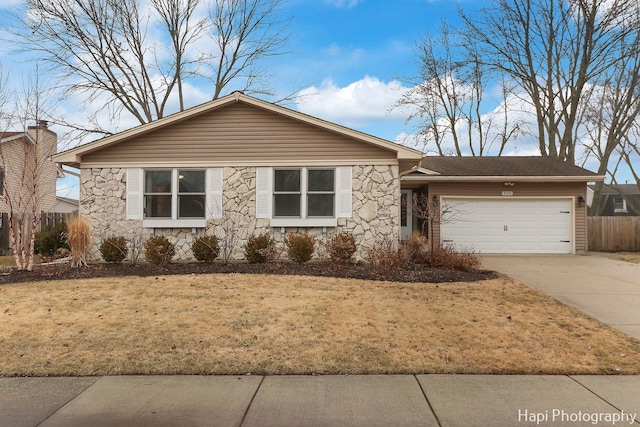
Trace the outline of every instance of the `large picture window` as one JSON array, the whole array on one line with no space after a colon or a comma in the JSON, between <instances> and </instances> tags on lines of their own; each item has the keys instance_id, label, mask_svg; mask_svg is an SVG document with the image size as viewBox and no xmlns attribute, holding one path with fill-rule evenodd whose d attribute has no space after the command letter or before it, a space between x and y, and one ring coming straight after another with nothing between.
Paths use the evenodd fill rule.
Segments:
<instances>
[{"instance_id":1,"label":"large picture window","mask_svg":"<svg viewBox=\"0 0 640 427\"><path fill-rule=\"evenodd\" d=\"M321 169L302 168L298 169L274 169L273 203L273 218L335 218L335 169Z\"/></svg>"},{"instance_id":2,"label":"large picture window","mask_svg":"<svg viewBox=\"0 0 640 427\"><path fill-rule=\"evenodd\" d=\"M167 170L146 170L144 174L144 218L170 219L205 218L205 205L206 201L205 184L205 170L186 170L171 169Z\"/></svg>"}]
</instances>

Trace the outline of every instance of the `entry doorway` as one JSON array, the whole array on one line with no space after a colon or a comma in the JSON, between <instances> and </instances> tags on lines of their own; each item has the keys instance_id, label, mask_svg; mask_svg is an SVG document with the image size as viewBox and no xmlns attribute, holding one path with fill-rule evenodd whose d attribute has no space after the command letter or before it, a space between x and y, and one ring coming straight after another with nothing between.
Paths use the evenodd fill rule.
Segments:
<instances>
[{"instance_id":1,"label":"entry doorway","mask_svg":"<svg viewBox=\"0 0 640 427\"><path fill-rule=\"evenodd\" d=\"M409 189L401 189L401 205L400 216L401 236L401 240L406 240L411 234L413 230L413 215L412 208L413 190Z\"/></svg>"}]
</instances>

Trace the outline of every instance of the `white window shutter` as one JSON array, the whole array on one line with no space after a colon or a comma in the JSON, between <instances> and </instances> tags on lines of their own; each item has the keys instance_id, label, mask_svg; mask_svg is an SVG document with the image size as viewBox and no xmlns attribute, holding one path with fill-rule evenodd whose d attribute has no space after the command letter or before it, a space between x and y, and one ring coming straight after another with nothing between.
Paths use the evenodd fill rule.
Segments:
<instances>
[{"instance_id":1,"label":"white window shutter","mask_svg":"<svg viewBox=\"0 0 640 427\"><path fill-rule=\"evenodd\" d=\"M271 179L272 169L267 167L256 167L256 218L270 218L271 208L270 210L271 202Z\"/></svg>"},{"instance_id":2,"label":"white window shutter","mask_svg":"<svg viewBox=\"0 0 640 427\"><path fill-rule=\"evenodd\" d=\"M343 218L352 218L352 167L339 167L336 169L337 177L337 203L338 207L337 212L337 216Z\"/></svg>"},{"instance_id":3,"label":"white window shutter","mask_svg":"<svg viewBox=\"0 0 640 427\"><path fill-rule=\"evenodd\" d=\"M128 168L127 171L126 194L126 219L134 219L138 220L143 219L143 198L144 194L143 187L144 180L143 175L144 171L140 168Z\"/></svg>"},{"instance_id":4,"label":"white window shutter","mask_svg":"<svg viewBox=\"0 0 640 427\"><path fill-rule=\"evenodd\" d=\"M207 199L207 210L206 215L207 219L212 219L221 218L224 216L223 207L223 176L224 168L210 168L206 170L207 180L207 186L208 190Z\"/></svg>"}]
</instances>

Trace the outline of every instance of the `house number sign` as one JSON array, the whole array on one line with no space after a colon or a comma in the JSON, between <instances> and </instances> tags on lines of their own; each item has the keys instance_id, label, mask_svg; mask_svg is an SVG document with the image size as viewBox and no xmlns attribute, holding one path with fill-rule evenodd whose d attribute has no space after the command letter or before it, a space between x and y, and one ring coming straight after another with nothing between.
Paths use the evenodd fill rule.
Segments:
<instances>
[{"instance_id":1,"label":"house number sign","mask_svg":"<svg viewBox=\"0 0 640 427\"><path fill-rule=\"evenodd\" d=\"M502 191L502 196L513 196L513 191Z\"/></svg>"}]
</instances>

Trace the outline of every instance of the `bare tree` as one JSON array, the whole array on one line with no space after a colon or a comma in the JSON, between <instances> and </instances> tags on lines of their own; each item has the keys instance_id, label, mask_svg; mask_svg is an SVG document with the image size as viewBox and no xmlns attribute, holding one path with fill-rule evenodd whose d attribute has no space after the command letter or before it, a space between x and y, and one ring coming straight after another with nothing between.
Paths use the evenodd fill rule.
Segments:
<instances>
[{"instance_id":1,"label":"bare tree","mask_svg":"<svg viewBox=\"0 0 640 427\"><path fill-rule=\"evenodd\" d=\"M33 270L34 261L35 233L38 229L42 210L52 210L55 202L55 190L57 174L56 166L48 159L56 150L56 136L48 130L42 112L47 99L37 76L32 82L28 83L24 92L20 94L8 89L5 80L0 79L0 104L3 126L0 132L0 156L2 179L0 201L1 208L7 215L7 225L11 247L17 268L23 270Z\"/></svg>"},{"instance_id":2,"label":"bare tree","mask_svg":"<svg viewBox=\"0 0 640 427\"><path fill-rule=\"evenodd\" d=\"M266 90L257 84L262 76L258 66L263 59L282 53L287 39L287 22L278 17L281 0L214 0L210 7L201 0L26 0L28 11L12 31L23 48L36 54L38 60L47 63L67 95L82 95L87 103L97 103L115 116L125 110L143 124L163 117L171 112L170 102L176 94L180 111L187 107L184 90L186 83L195 79L212 82L211 99L219 98L226 89Z\"/></svg>"},{"instance_id":3,"label":"bare tree","mask_svg":"<svg viewBox=\"0 0 640 427\"><path fill-rule=\"evenodd\" d=\"M628 40L635 40L640 29L640 9L636 0L498 0L471 15L462 14L465 25L461 31L467 43L479 45L483 60L489 67L501 70L517 83L526 95L525 99L532 105L536 115L538 145L541 154L560 158L572 163L576 160L576 136L583 114L581 108L590 94L590 88L602 84L607 72L626 56L638 57L638 46Z\"/></svg>"},{"instance_id":4,"label":"bare tree","mask_svg":"<svg viewBox=\"0 0 640 427\"><path fill-rule=\"evenodd\" d=\"M428 35L419 41L417 48L419 75L409 81L411 88L398 100L398 106L410 106L413 112L408 118L408 122L417 121L420 135L424 138L427 151L431 147L427 145L433 143L436 152L440 155L453 154L459 156L465 154L481 156L491 154L501 155L507 145L520 131L520 124L510 118L508 103L511 87L507 79L503 78L484 64L475 43L461 43L457 35L448 25L444 24L438 36ZM498 99L499 108L494 108L496 100L486 98L488 87L497 76L504 100ZM487 105L491 105L491 110L487 111Z\"/></svg>"},{"instance_id":5,"label":"bare tree","mask_svg":"<svg viewBox=\"0 0 640 427\"><path fill-rule=\"evenodd\" d=\"M621 164L627 163L629 169L635 174L634 168L637 163L636 150L640 124L637 119L640 114L640 55L626 54L613 66L605 72L606 75L598 87L591 87L591 93L582 109L584 114L581 120L586 134L582 140L587 157L591 157L597 159L599 163L597 174L602 175L609 174L614 184ZM595 184L593 203L591 207L592 215L601 215L605 206L605 199L600 197L604 184L601 180ZM636 46L632 45L626 48L632 52L636 51ZM640 36L632 42L640 45Z\"/></svg>"}]
</instances>

